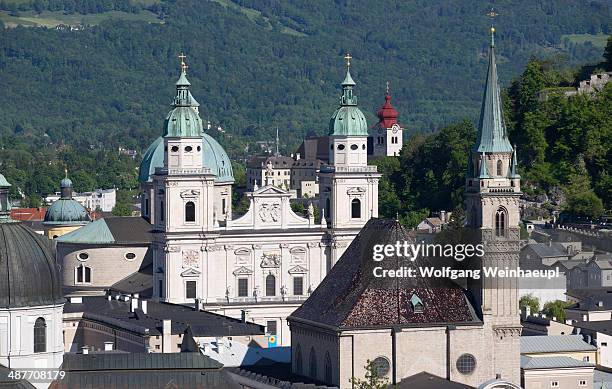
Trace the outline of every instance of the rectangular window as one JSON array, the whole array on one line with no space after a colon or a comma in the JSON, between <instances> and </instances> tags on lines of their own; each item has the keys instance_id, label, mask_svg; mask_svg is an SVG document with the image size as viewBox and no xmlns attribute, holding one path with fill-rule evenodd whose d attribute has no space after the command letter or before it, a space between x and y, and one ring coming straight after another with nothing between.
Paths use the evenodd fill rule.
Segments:
<instances>
[{"instance_id":1,"label":"rectangular window","mask_svg":"<svg viewBox=\"0 0 612 389\"><path fill-rule=\"evenodd\" d=\"M145 216L149 216L150 211L149 208L150 204L150 200L148 199L149 198L145 199Z\"/></svg>"},{"instance_id":2,"label":"rectangular window","mask_svg":"<svg viewBox=\"0 0 612 389\"><path fill-rule=\"evenodd\" d=\"M551 381L551 387L555 388L558 387L559 387L559 382L557 381Z\"/></svg>"},{"instance_id":3,"label":"rectangular window","mask_svg":"<svg viewBox=\"0 0 612 389\"><path fill-rule=\"evenodd\" d=\"M584 362L589 362L589 358L590 360L589 356L584 356L583 359Z\"/></svg>"},{"instance_id":4,"label":"rectangular window","mask_svg":"<svg viewBox=\"0 0 612 389\"><path fill-rule=\"evenodd\" d=\"M266 335L277 335L277 322L274 320L270 321L267 321L266 324Z\"/></svg>"},{"instance_id":5,"label":"rectangular window","mask_svg":"<svg viewBox=\"0 0 612 389\"><path fill-rule=\"evenodd\" d=\"M186 289L185 295L187 299L197 298L196 297L196 281L186 281L185 286L185 291Z\"/></svg>"},{"instance_id":6,"label":"rectangular window","mask_svg":"<svg viewBox=\"0 0 612 389\"><path fill-rule=\"evenodd\" d=\"M301 277L294 277L293 280L293 294L297 296L299 296L303 295L303 277L299 276Z\"/></svg>"},{"instance_id":7,"label":"rectangular window","mask_svg":"<svg viewBox=\"0 0 612 389\"><path fill-rule=\"evenodd\" d=\"M587 386L587 381L585 380L579 380L579 384L577 385L582 386Z\"/></svg>"},{"instance_id":8,"label":"rectangular window","mask_svg":"<svg viewBox=\"0 0 612 389\"><path fill-rule=\"evenodd\" d=\"M158 282L158 294L161 299L163 296L163 282L164 281L160 280Z\"/></svg>"},{"instance_id":9,"label":"rectangular window","mask_svg":"<svg viewBox=\"0 0 612 389\"><path fill-rule=\"evenodd\" d=\"M238 279L238 296L241 297L248 297L249 293L248 292L248 278L242 278Z\"/></svg>"},{"instance_id":10,"label":"rectangular window","mask_svg":"<svg viewBox=\"0 0 612 389\"><path fill-rule=\"evenodd\" d=\"M160 201L160 221L164 222L164 216L165 212L164 205L164 201Z\"/></svg>"},{"instance_id":11,"label":"rectangular window","mask_svg":"<svg viewBox=\"0 0 612 389\"><path fill-rule=\"evenodd\" d=\"M225 214L226 212L226 200L224 197L222 200L222 213Z\"/></svg>"},{"instance_id":12,"label":"rectangular window","mask_svg":"<svg viewBox=\"0 0 612 389\"><path fill-rule=\"evenodd\" d=\"M86 266L85 268L84 266L84 279L86 283L90 283L91 281L91 268Z\"/></svg>"},{"instance_id":13,"label":"rectangular window","mask_svg":"<svg viewBox=\"0 0 612 389\"><path fill-rule=\"evenodd\" d=\"M602 342L601 345L603 347L607 347L607 342Z\"/></svg>"},{"instance_id":14,"label":"rectangular window","mask_svg":"<svg viewBox=\"0 0 612 389\"><path fill-rule=\"evenodd\" d=\"M76 277L76 283L82 283L83 281L83 274L82 269L80 266L75 269Z\"/></svg>"}]
</instances>

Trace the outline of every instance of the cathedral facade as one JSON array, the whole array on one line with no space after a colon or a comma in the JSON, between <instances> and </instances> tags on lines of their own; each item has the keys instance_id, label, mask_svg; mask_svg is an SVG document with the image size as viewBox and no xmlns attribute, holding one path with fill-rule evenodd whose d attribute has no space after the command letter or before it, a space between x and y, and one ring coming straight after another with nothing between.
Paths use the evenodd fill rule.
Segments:
<instances>
[{"instance_id":1,"label":"cathedral facade","mask_svg":"<svg viewBox=\"0 0 612 389\"><path fill-rule=\"evenodd\" d=\"M232 217L231 202L233 177L230 160L219 144L204 132L196 101L191 94L186 76L186 65L182 67L173 106L165 121L164 134L151 145L141 165L141 180L143 189L142 214L153 226L152 256L153 260L153 296L160 301L191 304L229 316L239 317L265 325L271 345L289 344L290 338L286 317L298 307L318 285L367 221L378 216L378 174L375 167L367 164L366 143L368 134L364 116L356 105L356 98L353 93L354 83L347 68L341 101L330 126L330 164L321 169L322 202L325 206L321 220L315 220L312 203L306 218L295 214L290 207L291 192L275 185L271 176L246 195L250 203L248 213L236 218Z\"/></svg>"}]
</instances>

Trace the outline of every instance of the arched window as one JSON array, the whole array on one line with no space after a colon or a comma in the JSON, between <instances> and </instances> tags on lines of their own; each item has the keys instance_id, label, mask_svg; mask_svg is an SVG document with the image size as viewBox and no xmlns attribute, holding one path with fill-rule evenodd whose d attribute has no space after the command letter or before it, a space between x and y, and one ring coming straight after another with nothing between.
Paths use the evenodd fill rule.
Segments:
<instances>
[{"instance_id":1,"label":"arched window","mask_svg":"<svg viewBox=\"0 0 612 389\"><path fill-rule=\"evenodd\" d=\"M331 360L329 352L326 352L324 365L325 381L326 383L331 384L332 382L332 367Z\"/></svg>"},{"instance_id":2,"label":"arched window","mask_svg":"<svg viewBox=\"0 0 612 389\"><path fill-rule=\"evenodd\" d=\"M502 176L503 174L502 172L503 168L503 164L501 160L498 160L497 163L497 176Z\"/></svg>"},{"instance_id":3,"label":"arched window","mask_svg":"<svg viewBox=\"0 0 612 389\"><path fill-rule=\"evenodd\" d=\"M275 296L276 294L276 280L274 275L271 274L266 277L266 296Z\"/></svg>"},{"instance_id":4,"label":"arched window","mask_svg":"<svg viewBox=\"0 0 612 389\"><path fill-rule=\"evenodd\" d=\"M33 342L34 346L34 353L46 352L46 323L44 318L40 317L36 319L34 326L34 332L33 336L34 336Z\"/></svg>"},{"instance_id":5,"label":"arched window","mask_svg":"<svg viewBox=\"0 0 612 389\"><path fill-rule=\"evenodd\" d=\"M309 362L309 376L314 379L318 378L317 377L317 364L316 355L313 347L310 351Z\"/></svg>"},{"instance_id":6,"label":"arched window","mask_svg":"<svg viewBox=\"0 0 612 389\"><path fill-rule=\"evenodd\" d=\"M302 375L303 373L303 365L301 349L300 345L298 344L296 348L296 370L297 374Z\"/></svg>"},{"instance_id":7,"label":"arched window","mask_svg":"<svg viewBox=\"0 0 612 389\"><path fill-rule=\"evenodd\" d=\"M75 282L78 283L90 283L91 281L91 268L82 264L75 268Z\"/></svg>"},{"instance_id":8,"label":"arched window","mask_svg":"<svg viewBox=\"0 0 612 389\"><path fill-rule=\"evenodd\" d=\"M351 202L351 218L361 218L361 203L359 199L353 199Z\"/></svg>"},{"instance_id":9,"label":"arched window","mask_svg":"<svg viewBox=\"0 0 612 389\"><path fill-rule=\"evenodd\" d=\"M499 207L495 214L495 235L498 236L505 236L505 232L507 225L507 214L506 210L502 207Z\"/></svg>"},{"instance_id":10,"label":"arched window","mask_svg":"<svg viewBox=\"0 0 612 389\"><path fill-rule=\"evenodd\" d=\"M194 202L190 201L185 204L185 221L188 222L195 222L195 206Z\"/></svg>"}]
</instances>

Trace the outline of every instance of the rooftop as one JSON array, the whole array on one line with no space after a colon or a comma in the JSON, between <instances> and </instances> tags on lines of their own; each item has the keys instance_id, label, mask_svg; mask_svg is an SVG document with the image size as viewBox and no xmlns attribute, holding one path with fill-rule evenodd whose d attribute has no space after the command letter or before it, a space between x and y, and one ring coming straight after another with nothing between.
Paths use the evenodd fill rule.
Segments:
<instances>
[{"instance_id":1,"label":"rooftop","mask_svg":"<svg viewBox=\"0 0 612 389\"><path fill-rule=\"evenodd\" d=\"M87 296L82 298L82 303L67 303L64 307L64 313L83 313L83 318L105 323L112 326L117 326L139 334L162 335L163 319L172 319L172 325L171 330L172 334L183 334L189 325L194 337L217 337L251 335L264 335L264 327L250 322L246 322L207 311L198 311L190 307L176 304L162 303L147 299L147 311L146 315L141 309L136 309L134 313L130 311L130 301L125 301L113 299L109 300L104 296Z\"/></svg>"},{"instance_id":2,"label":"rooftop","mask_svg":"<svg viewBox=\"0 0 612 389\"><path fill-rule=\"evenodd\" d=\"M426 372L422 372L403 379L395 387L399 389L473 389L474 387L448 380Z\"/></svg>"},{"instance_id":3,"label":"rooftop","mask_svg":"<svg viewBox=\"0 0 612 389\"><path fill-rule=\"evenodd\" d=\"M527 370L538 369L553 369L566 368L589 367L593 368L596 366L591 363L580 361L580 360L565 356L545 357L537 357L521 356L521 369Z\"/></svg>"},{"instance_id":4,"label":"rooftop","mask_svg":"<svg viewBox=\"0 0 612 389\"><path fill-rule=\"evenodd\" d=\"M151 242L153 226L144 219L140 217L110 217L97 220L56 239L57 242L68 243L99 244L137 244L135 243L147 244Z\"/></svg>"},{"instance_id":5,"label":"rooftop","mask_svg":"<svg viewBox=\"0 0 612 389\"><path fill-rule=\"evenodd\" d=\"M554 336L524 336L520 338L521 350L521 354L542 353L568 352L581 351L596 351L597 347L590 344L586 343L581 335L556 335Z\"/></svg>"},{"instance_id":6,"label":"rooftop","mask_svg":"<svg viewBox=\"0 0 612 389\"><path fill-rule=\"evenodd\" d=\"M582 321L571 324L577 328L594 331L597 332L612 336L612 320L603 320L601 321L590 321L586 322Z\"/></svg>"}]
</instances>

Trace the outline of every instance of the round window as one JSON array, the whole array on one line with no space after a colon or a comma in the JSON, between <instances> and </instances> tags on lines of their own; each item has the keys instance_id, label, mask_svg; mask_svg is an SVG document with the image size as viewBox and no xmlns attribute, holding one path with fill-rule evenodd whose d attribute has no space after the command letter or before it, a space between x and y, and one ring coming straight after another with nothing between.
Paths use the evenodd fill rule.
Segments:
<instances>
[{"instance_id":1,"label":"round window","mask_svg":"<svg viewBox=\"0 0 612 389\"><path fill-rule=\"evenodd\" d=\"M476 360L474 356L470 354L462 354L457 360L456 366L458 371L463 374L470 374L475 370L476 364Z\"/></svg>"},{"instance_id":2,"label":"round window","mask_svg":"<svg viewBox=\"0 0 612 389\"><path fill-rule=\"evenodd\" d=\"M358 149L358 145L354 144L352 145L351 146L351 150L356 150Z\"/></svg>"},{"instance_id":3,"label":"round window","mask_svg":"<svg viewBox=\"0 0 612 389\"><path fill-rule=\"evenodd\" d=\"M192 151L192 147L190 146L186 146L185 149L186 152L190 152Z\"/></svg>"},{"instance_id":4,"label":"round window","mask_svg":"<svg viewBox=\"0 0 612 389\"><path fill-rule=\"evenodd\" d=\"M366 149L366 145L364 144L362 144L362 149L365 150Z\"/></svg>"},{"instance_id":5,"label":"round window","mask_svg":"<svg viewBox=\"0 0 612 389\"><path fill-rule=\"evenodd\" d=\"M84 261L88 259L89 259L89 257L88 253L84 252L82 252L78 254L78 258L79 260Z\"/></svg>"},{"instance_id":6,"label":"round window","mask_svg":"<svg viewBox=\"0 0 612 389\"><path fill-rule=\"evenodd\" d=\"M390 363L388 359L384 357L380 356L376 358L372 361L372 363L373 367L379 377L385 377L389 374L390 368Z\"/></svg>"},{"instance_id":7,"label":"round window","mask_svg":"<svg viewBox=\"0 0 612 389\"><path fill-rule=\"evenodd\" d=\"M197 151L200 151L201 150L201 146L197 146Z\"/></svg>"},{"instance_id":8,"label":"round window","mask_svg":"<svg viewBox=\"0 0 612 389\"><path fill-rule=\"evenodd\" d=\"M125 254L125 259L130 261L135 259L136 258L136 254L131 252Z\"/></svg>"},{"instance_id":9,"label":"round window","mask_svg":"<svg viewBox=\"0 0 612 389\"><path fill-rule=\"evenodd\" d=\"M177 152L179 150L178 146L172 146L171 149L172 152Z\"/></svg>"},{"instance_id":10,"label":"round window","mask_svg":"<svg viewBox=\"0 0 612 389\"><path fill-rule=\"evenodd\" d=\"M338 150L343 150L345 149L345 145L341 144L340 143L337 147Z\"/></svg>"}]
</instances>

